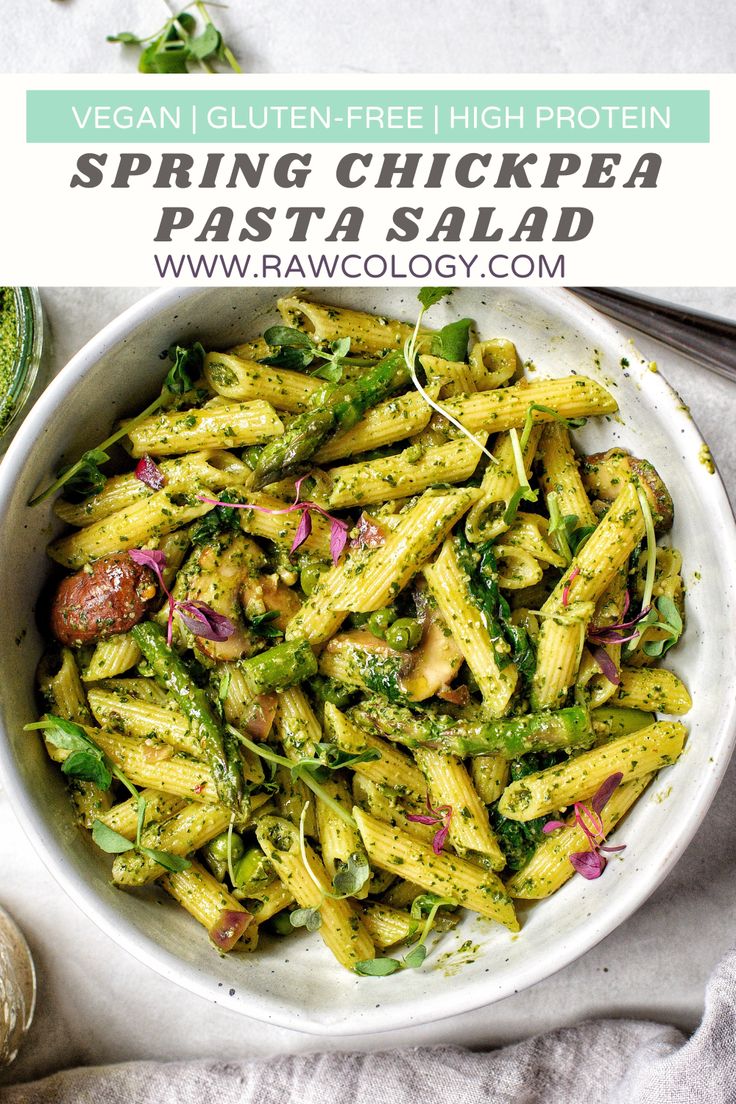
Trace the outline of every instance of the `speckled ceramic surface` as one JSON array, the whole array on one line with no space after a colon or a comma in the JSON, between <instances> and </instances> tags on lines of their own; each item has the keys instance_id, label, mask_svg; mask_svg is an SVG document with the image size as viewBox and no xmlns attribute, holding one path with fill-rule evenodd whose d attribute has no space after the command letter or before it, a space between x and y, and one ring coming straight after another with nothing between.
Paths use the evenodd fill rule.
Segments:
<instances>
[{"instance_id":1,"label":"speckled ceramic surface","mask_svg":"<svg viewBox=\"0 0 736 1104\"><path fill-rule=\"evenodd\" d=\"M435 325L461 315L472 316L483 336L509 336L541 375L588 374L613 387L621 407L621 418L588 425L580 434L585 448L593 452L619 443L652 460L670 486L678 511L671 541L683 551L689 594L687 635L672 657L672 665L686 680L695 698L687 750L678 764L661 774L619 832L629 847L598 882L571 881L552 900L521 909L523 928L518 937L472 916L441 942L424 968L387 979L358 979L339 969L316 938L266 945L253 957L218 958L193 920L156 892L124 894L109 885L109 864L75 828L61 779L36 742L20 731L33 712L33 671L42 646L34 617L35 599L48 572L43 549L53 528L50 509L27 510L24 502L66 449L72 454L96 442L113 419L155 393L160 383L160 353L171 341L198 338L216 347L258 333L270 316L277 290L210 289L156 293L116 320L74 358L33 409L0 468L0 586L5 602L0 634L1 721L0 766L16 812L50 869L83 909L121 945L161 973L192 990L253 1017L315 1033L348 1034L421 1023L486 1004L544 978L590 948L638 907L677 860L706 812L730 756L734 735L734 570L736 547L733 521L720 480L703 462L702 441L681 401L613 328L563 291L463 290L432 310ZM414 300L399 290L353 290L325 293L326 300L413 318ZM473 953L458 951L469 939Z\"/></svg>"}]
</instances>

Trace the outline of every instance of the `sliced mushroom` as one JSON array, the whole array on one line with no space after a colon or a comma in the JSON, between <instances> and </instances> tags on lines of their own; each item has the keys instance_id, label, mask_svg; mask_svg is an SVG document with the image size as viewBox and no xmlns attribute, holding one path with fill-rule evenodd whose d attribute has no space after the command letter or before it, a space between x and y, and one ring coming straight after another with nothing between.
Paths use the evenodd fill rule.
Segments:
<instances>
[{"instance_id":1,"label":"sliced mushroom","mask_svg":"<svg viewBox=\"0 0 736 1104\"><path fill-rule=\"evenodd\" d=\"M253 654L257 644L245 626L240 599L241 590L247 580L263 569L264 559L263 554L256 544L240 533L232 533L225 544L222 538L202 546L196 550L183 570L187 600L203 602L218 613L228 617L235 626L235 633L225 641L211 641L198 636L194 638L195 647L204 655L219 662L236 660Z\"/></svg>"},{"instance_id":2,"label":"sliced mushroom","mask_svg":"<svg viewBox=\"0 0 736 1104\"><path fill-rule=\"evenodd\" d=\"M647 460L635 457L622 448L613 448L604 453L593 454L585 458L582 467L582 480L591 500L598 500L606 504L614 501L623 486L635 479L647 496L653 515L656 533L661 534L672 527L674 511L672 499L664 483L651 463Z\"/></svg>"},{"instance_id":3,"label":"sliced mushroom","mask_svg":"<svg viewBox=\"0 0 736 1104\"><path fill-rule=\"evenodd\" d=\"M249 576L243 583L241 594L242 604L248 614L252 610L258 613L265 612L277 612L278 616L271 623L283 632L290 621L301 608L302 603L295 591L287 586L275 575L263 575L254 578Z\"/></svg>"}]
</instances>

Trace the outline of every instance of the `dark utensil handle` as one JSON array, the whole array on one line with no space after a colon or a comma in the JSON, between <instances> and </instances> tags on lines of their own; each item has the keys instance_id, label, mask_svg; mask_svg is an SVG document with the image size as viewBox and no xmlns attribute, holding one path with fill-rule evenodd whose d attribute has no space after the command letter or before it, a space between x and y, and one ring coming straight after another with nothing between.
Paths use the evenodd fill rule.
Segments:
<instances>
[{"instance_id":1,"label":"dark utensil handle","mask_svg":"<svg viewBox=\"0 0 736 1104\"><path fill-rule=\"evenodd\" d=\"M614 319L625 322L698 360L705 366L722 376L736 382L736 323L727 319L682 307L673 304L615 289L601 288L570 288L575 294Z\"/></svg>"}]
</instances>

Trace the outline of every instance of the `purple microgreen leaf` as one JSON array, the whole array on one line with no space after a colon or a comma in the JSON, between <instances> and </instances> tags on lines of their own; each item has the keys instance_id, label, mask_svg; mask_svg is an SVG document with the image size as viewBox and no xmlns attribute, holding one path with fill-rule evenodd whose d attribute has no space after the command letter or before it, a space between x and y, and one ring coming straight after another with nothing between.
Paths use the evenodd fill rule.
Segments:
<instances>
[{"instance_id":1,"label":"purple microgreen leaf","mask_svg":"<svg viewBox=\"0 0 736 1104\"><path fill-rule=\"evenodd\" d=\"M606 866L606 859L596 851L574 852L568 857L575 870L588 880L593 880L599 878Z\"/></svg>"},{"instance_id":2,"label":"purple microgreen leaf","mask_svg":"<svg viewBox=\"0 0 736 1104\"><path fill-rule=\"evenodd\" d=\"M570 589L575 579L580 573L580 569L576 566L571 573L563 589L562 596L562 603L563 607L567 607L569 603L569 599Z\"/></svg>"},{"instance_id":3,"label":"purple microgreen leaf","mask_svg":"<svg viewBox=\"0 0 736 1104\"><path fill-rule=\"evenodd\" d=\"M591 806L595 813L600 814L612 795L623 779L623 772L615 772L608 777L602 784L591 800Z\"/></svg>"},{"instance_id":4,"label":"purple microgreen leaf","mask_svg":"<svg viewBox=\"0 0 736 1104\"><path fill-rule=\"evenodd\" d=\"M330 551L333 565L336 566L344 549L348 539L348 527L346 523L336 518L331 518L330 546Z\"/></svg>"},{"instance_id":5,"label":"purple microgreen leaf","mask_svg":"<svg viewBox=\"0 0 736 1104\"><path fill-rule=\"evenodd\" d=\"M230 638L236 631L235 624L227 617L217 612L205 603L197 601L180 601L175 603L181 619L189 630L196 636L215 642L222 642Z\"/></svg>"},{"instance_id":6,"label":"purple microgreen leaf","mask_svg":"<svg viewBox=\"0 0 736 1104\"><path fill-rule=\"evenodd\" d=\"M439 829L433 838L432 843L432 847L435 854L439 855L442 851L448 835L449 833L449 817L448 822Z\"/></svg>"},{"instance_id":7,"label":"purple microgreen leaf","mask_svg":"<svg viewBox=\"0 0 736 1104\"><path fill-rule=\"evenodd\" d=\"M603 833L603 826L601 820L592 810L582 803L577 803L574 805L575 821L578 826L585 834L592 848L597 847L598 837L602 837Z\"/></svg>"},{"instance_id":8,"label":"purple microgreen leaf","mask_svg":"<svg viewBox=\"0 0 736 1104\"><path fill-rule=\"evenodd\" d=\"M163 571L166 566L166 556L163 551L155 549L149 550L133 549L129 551L129 555L133 561L147 567L154 572L162 590L167 597L168 605L167 636L167 644L171 646L173 625L174 605L174 600L165 583L163 576Z\"/></svg>"},{"instance_id":9,"label":"purple microgreen leaf","mask_svg":"<svg viewBox=\"0 0 736 1104\"><path fill-rule=\"evenodd\" d=\"M555 830L568 827L568 825L559 820L553 820L547 822L542 829L544 834L549 834Z\"/></svg>"},{"instance_id":10,"label":"purple microgreen leaf","mask_svg":"<svg viewBox=\"0 0 736 1104\"><path fill-rule=\"evenodd\" d=\"M418 823L429 826L434 826L439 822L439 818L435 815L413 814L407 814L406 819L409 821Z\"/></svg>"},{"instance_id":11,"label":"purple microgreen leaf","mask_svg":"<svg viewBox=\"0 0 736 1104\"><path fill-rule=\"evenodd\" d=\"M292 554L307 540L311 533L312 529L312 523L309 509L306 508L302 510L299 522L290 551Z\"/></svg>"},{"instance_id":12,"label":"purple microgreen leaf","mask_svg":"<svg viewBox=\"0 0 736 1104\"><path fill-rule=\"evenodd\" d=\"M163 471L150 456L144 455L138 463L135 469L135 477L153 490L160 490L166 485L166 477Z\"/></svg>"},{"instance_id":13,"label":"purple microgreen leaf","mask_svg":"<svg viewBox=\"0 0 736 1104\"><path fill-rule=\"evenodd\" d=\"M615 663L608 654L602 647L595 647L592 652L592 656L605 678L614 685L620 685L621 679Z\"/></svg>"}]
</instances>

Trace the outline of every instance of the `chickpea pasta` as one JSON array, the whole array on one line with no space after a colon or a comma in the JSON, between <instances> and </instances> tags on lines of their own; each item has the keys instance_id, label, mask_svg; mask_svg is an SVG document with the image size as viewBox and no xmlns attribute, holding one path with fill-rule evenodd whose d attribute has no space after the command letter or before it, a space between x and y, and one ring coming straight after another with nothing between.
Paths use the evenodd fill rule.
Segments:
<instances>
[{"instance_id":1,"label":"chickpea pasta","mask_svg":"<svg viewBox=\"0 0 736 1104\"><path fill-rule=\"evenodd\" d=\"M575 435L582 421L615 413L616 397L585 375L525 378L517 349L505 335L472 335L468 318L435 331L424 327L424 313L447 289L422 289L416 325L291 296L278 304L282 322L228 350L176 347L160 399L121 425L135 465L106 478L88 453L50 488L64 490L54 509L68 528L48 546L62 577L50 599L50 642L37 673L43 713L33 725L69 782L78 822L112 860L112 883L137 894L156 882L203 927L220 953L256 952L261 939L316 932L340 964L361 976L383 976L424 963L430 932L446 930L467 909L513 933L521 928L515 900L547 897L577 873L592 881L605 871L608 837L658 773L680 757L691 695L678 676L658 664L684 633L685 596L679 552L656 544L673 523L672 499L653 465L618 448L586 457Z\"/></svg>"}]
</instances>

